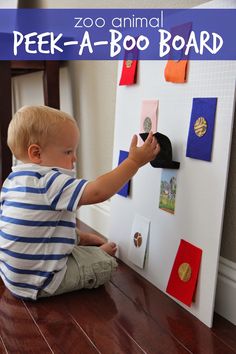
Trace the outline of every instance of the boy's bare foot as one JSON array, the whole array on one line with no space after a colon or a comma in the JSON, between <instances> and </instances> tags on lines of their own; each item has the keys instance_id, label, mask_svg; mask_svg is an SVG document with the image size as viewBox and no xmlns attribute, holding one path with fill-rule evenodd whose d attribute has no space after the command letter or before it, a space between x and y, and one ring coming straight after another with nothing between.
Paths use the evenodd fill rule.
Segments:
<instances>
[{"instance_id":1,"label":"boy's bare foot","mask_svg":"<svg viewBox=\"0 0 236 354\"><path fill-rule=\"evenodd\" d=\"M85 246L91 245L92 246L100 246L106 243L107 242L106 239L103 238L95 234L91 233L87 233L79 231L79 237L80 239L79 244Z\"/></svg>"},{"instance_id":2,"label":"boy's bare foot","mask_svg":"<svg viewBox=\"0 0 236 354\"><path fill-rule=\"evenodd\" d=\"M104 251L110 255L113 256L115 256L115 254L117 250L117 245L113 242L108 242L99 247Z\"/></svg>"}]
</instances>

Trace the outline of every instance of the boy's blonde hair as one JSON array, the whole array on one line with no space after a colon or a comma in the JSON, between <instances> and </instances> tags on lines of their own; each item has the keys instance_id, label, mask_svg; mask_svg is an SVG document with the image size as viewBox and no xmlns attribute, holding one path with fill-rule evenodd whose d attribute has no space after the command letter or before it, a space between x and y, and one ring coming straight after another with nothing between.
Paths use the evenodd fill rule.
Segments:
<instances>
[{"instance_id":1,"label":"boy's blonde hair","mask_svg":"<svg viewBox=\"0 0 236 354\"><path fill-rule=\"evenodd\" d=\"M68 114L59 110L46 106L24 106L15 113L9 125L8 130L8 134L7 143L13 154L17 159L21 159L21 158L26 156L28 148L31 144L37 144L43 146L51 140L56 134L58 126L60 122L71 121L75 123L75 120Z\"/></svg>"}]
</instances>

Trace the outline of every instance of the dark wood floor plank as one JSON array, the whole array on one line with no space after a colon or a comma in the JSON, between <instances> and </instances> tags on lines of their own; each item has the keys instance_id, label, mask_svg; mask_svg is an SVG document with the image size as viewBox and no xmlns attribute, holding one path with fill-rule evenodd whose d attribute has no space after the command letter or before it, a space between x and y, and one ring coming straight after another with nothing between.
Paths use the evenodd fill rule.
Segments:
<instances>
[{"instance_id":1,"label":"dark wood floor plank","mask_svg":"<svg viewBox=\"0 0 236 354\"><path fill-rule=\"evenodd\" d=\"M144 353L157 354L162 353L175 354L179 353L183 354L189 352L162 329L148 316L112 284L108 283L106 286L91 290L83 290L67 295L61 300L66 302L67 309L88 335L96 344L97 348L104 354L119 353L126 353L133 354Z\"/></svg>"},{"instance_id":2,"label":"dark wood floor plank","mask_svg":"<svg viewBox=\"0 0 236 354\"><path fill-rule=\"evenodd\" d=\"M29 314L21 300L14 298L6 288L2 287L0 289L0 335L3 341L8 353L20 353L27 354L25 353L39 354L43 353L45 354L52 353L50 349L38 330Z\"/></svg>"},{"instance_id":3,"label":"dark wood floor plank","mask_svg":"<svg viewBox=\"0 0 236 354\"><path fill-rule=\"evenodd\" d=\"M216 336L222 340L225 344L231 346L234 351L235 349L235 354L236 352L236 326L234 325L230 322L225 319L221 316L215 313L214 318L213 326L212 330Z\"/></svg>"},{"instance_id":4,"label":"dark wood floor plank","mask_svg":"<svg viewBox=\"0 0 236 354\"><path fill-rule=\"evenodd\" d=\"M59 297L54 297L41 299L36 302L25 302L25 303L44 336L52 349L54 353L61 353L79 354L77 353L90 354L99 353L95 346L83 332L79 325L75 322L66 309L63 299L65 297L61 296L62 301L58 301Z\"/></svg>"},{"instance_id":5,"label":"dark wood floor plank","mask_svg":"<svg viewBox=\"0 0 236 354\"><path fill-rule=\"evenodd\" d=\"M73 318L75 322L79 325L102 354L121 353L139 353L143 354L143 352L129 337L120 326L118 322L114 325L112 324L114 314L116 316L116 308L114 303L106 291L104 287L98 289L88 290L83 290L58 296L54 298L54 303L57 308L64 308L68 315ZM100 302L102 298L102 305Z\"/></svg>"},{"instance_id":6,"label":"dark wood floor plank","mask_svg":"<svg viewBox=\"0 0 236 354\"><path fill-rule=\"evenodd\" d=\"M0 334L0 353L3 354L3 353L7 354L7 351L5 347L4 346L4 342L2 337L1 336Z\"/></svg>"},{"instance_id":7,"label":"dark wood floor plank","mask_svg":"<svg viewBox=\"0 0 236 354\"><path fill-rule=\"evenodd\" d=\"M182 308L171 299L160 291L150 283L128 267L123 263L121 261L117 271L114 275L112 282L115 285L129 297L139 308L144 310L149 315L163 328L169 331L170 334L178 340L193 353L212 353L216 354L229 353L233 353L232 348L225 346L219 338L206 326L196 318Z\"/></svg>"}]
</instances>

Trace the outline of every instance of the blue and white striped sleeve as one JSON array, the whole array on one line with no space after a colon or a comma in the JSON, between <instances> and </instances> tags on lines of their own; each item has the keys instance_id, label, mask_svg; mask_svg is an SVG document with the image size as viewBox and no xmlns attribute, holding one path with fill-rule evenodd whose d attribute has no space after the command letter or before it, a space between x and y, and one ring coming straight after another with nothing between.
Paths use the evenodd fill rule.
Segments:
<instances>
[{"instance_id":1,"label":"blue and white striped sleeve","mask_svg":"<svg viewBox=\"0 0 236 354\"><path fill-rule=\"evenodd\" d=\"M54 172L47 181L45 189L46 191L46 197L49 204L53 210L62 210L75 211L77 207L85 187L88 182L84 179L79 179L73 178L65 174L58 172Z\"/></svg>"}]
</instances>

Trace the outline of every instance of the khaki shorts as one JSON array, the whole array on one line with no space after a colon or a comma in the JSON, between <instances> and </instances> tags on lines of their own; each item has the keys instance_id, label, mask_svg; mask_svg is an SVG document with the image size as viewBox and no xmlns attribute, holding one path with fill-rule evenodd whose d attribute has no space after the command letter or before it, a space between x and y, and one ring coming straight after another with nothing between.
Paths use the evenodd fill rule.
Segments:
<instances>
[{"instance_id":1,"label":"khaki shorts","mask_svg":"<svg viewBox=\"0 0 236 354\"><path fill-rule=\"evenodd\" d=\"M93 246L80 246L78 245L74 247L71 255L68 257L67 264L67 269L64 277L60 285L54 294L50 294L44 291L43 290L39 292L38 297L44 297L58 295L64 293L73 291L84 288L96 288L104 284L109 281L114 271L117 267L117 263L114 257L110 256L99 247Z\"/></svg>"}]
</instances>

